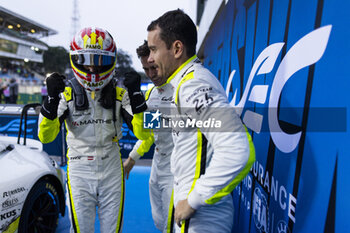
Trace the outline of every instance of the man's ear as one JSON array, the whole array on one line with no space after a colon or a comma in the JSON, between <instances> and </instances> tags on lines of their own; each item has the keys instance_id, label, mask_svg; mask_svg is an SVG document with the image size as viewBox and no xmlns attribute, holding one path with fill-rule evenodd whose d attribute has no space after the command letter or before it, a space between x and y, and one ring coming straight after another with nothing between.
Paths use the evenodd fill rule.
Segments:
<instances>
[{"instance_id":1,"label":"man's ear","mask_svg":"<svg viewBox=\"0 0 350 233\"><path fill-rule=\"evenodd\" d=\"M179 58L181 58L184 53L184 44L179 40L177 40L173 42L173 47L174 57L178 59Z\"/></svg>"}]
</instances>

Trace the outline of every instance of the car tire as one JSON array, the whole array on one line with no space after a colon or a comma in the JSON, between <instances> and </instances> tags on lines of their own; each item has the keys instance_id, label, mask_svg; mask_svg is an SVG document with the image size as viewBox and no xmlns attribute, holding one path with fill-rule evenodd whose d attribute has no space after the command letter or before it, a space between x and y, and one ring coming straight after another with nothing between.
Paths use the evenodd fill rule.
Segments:
<instances>
[{"instance_id":1,"label":"car tire","mask_svg":"<svg viewBox=\"0 0 350 233\"><path fill-rule=\"evenodd\" d=\"M32 188L29 193L24 204L20 218L18 233L42 232L53 233L55 232L58 223L59 209L59 198L58 193L54 185L47 179L42 179L37 182Z\"/></svg>"}]
</instances>

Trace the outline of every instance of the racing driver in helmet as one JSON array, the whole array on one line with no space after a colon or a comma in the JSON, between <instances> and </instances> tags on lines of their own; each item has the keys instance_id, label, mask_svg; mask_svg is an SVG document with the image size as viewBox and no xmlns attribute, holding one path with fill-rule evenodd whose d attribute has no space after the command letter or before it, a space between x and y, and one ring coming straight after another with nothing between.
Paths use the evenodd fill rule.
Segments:
<instances>
[{"instance_id":1,"label":"racing driver in helmet","mask_svg":"<svg viewBox=\"0 0 350 233\"><path fill-rule=\"evenodd\" d=\"M131 127L132 114L143 112L147 107L140 89L140 76L135 72L125 74L125 85L129 90L114 86L113 73L116 65L117 53L117 47L111 35L104 29L92 27L83 29L75 35L70 45L70 62L75 77L65 82L65 77L57 73L52 74L46 78L48 97L43 104L39 118L39 139L44 143L52 142L59 133L61 124L64 120L67 131L66 139L68 147L67 156L68 160L67 173L67 203L71 225L71 232L94 232L96 210L97 206L100 223L100 233L121 232L123 219L124 189L124 174L118 141L122 135L121 127L123 118Z\"/></svg>"}]
</instances>

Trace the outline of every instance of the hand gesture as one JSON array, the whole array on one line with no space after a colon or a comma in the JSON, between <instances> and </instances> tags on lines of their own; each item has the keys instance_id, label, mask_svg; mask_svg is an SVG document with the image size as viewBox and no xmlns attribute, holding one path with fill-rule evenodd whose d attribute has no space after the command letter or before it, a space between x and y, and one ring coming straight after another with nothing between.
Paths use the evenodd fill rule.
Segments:
<instances>
[{"instance_id":1,"label":"hand gesture","mask_svg":"<svg viewBox=\"0 0 350 233\"><path fill-rule=\"evenodd\" d=\"M124 74L125 79L124 80L124 84L128 89L129 92L140 91L141 80L141 76L136 72L135 71L131 71Z\"/></svg>"},{"instance_id":2,"label":"hand gesture","mask_svg":"<svg viewBox=\"0 0 350 233\"><path fill-rule=\"evenodd\" d=\"M124 170L126 177L127 180L129 176L129 174L135 164L135 159L134 161L131 157L127 157L129 158L123 162Z\"/></svg>"},{"instance_id":3,"label":"hand gesture","mask_svg":"<svg viewBox=\"0 0 350 233\"><path fill-rule=\"evenodd\" d=\"M64 83L65 78L66 77L58 73L54 72L46 78L46 82L48 94L49 96L54 98L59 96L59 93L64 91L65 87L65 81Z\"/></svg>"}]
</instances>

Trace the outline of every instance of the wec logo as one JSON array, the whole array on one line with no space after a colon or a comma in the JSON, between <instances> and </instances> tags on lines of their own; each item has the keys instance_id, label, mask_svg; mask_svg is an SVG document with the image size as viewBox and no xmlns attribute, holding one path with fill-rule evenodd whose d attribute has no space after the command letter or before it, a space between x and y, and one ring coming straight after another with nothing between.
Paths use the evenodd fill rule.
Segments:
<instances>
[{"instance_id":1,"label":"wec logo","mask_svg":"<svg viewBox=\"0 0 350 233\"><path fill-rule=\"evenodd\" d=\"M19 131L20 121L20 119L16 119L9 122L5 125L0 125L0 132L1 134L16 133ZM32 125L36 125L37 123L37 121L35 120L29 120L28 119L27 124L29 126L27 129L27 133L31 133L33 131L33 127L30 126ZM22 130L24 130L24 125L22 125Z\"/></svg>"},{"instance_id":2,"label":"wec logo","mask_svg":"<svg viewBox=\"0 0 350 233\"><path fill-rule=\"evenodd\" d=\"M268 85L255 85L251 87L253 79L256 75L269 74L273 69L277 59L284 45L284 42L271 44L262 51L256 60L249 75L241 100L236 105L237 93L237 89L230 104L238 109L236 111L239 116L242 116L243 109L247 100L255 103L264 104L268 98L268 124L272 140L278 149L285 153L292 152L298 145L301 135L301 131L293 134L289 134L283 131L280 126L278 120L278 107L283 88L287 81L298 71L308 66L315 64L322 57L327 46L332 26L328 25L317 29L309 33L300 39L291 47L282 60L278 67L271 87ZM250 110L246 110L242 119L245 125L256 133L260 133L264 116ZM226 95L228 96L236 70L233 70L230 74L226 88ZM266 96L270 87L270 97ZM251 95L248 96L249 90Z\"/></svg>"}]
</instances>

